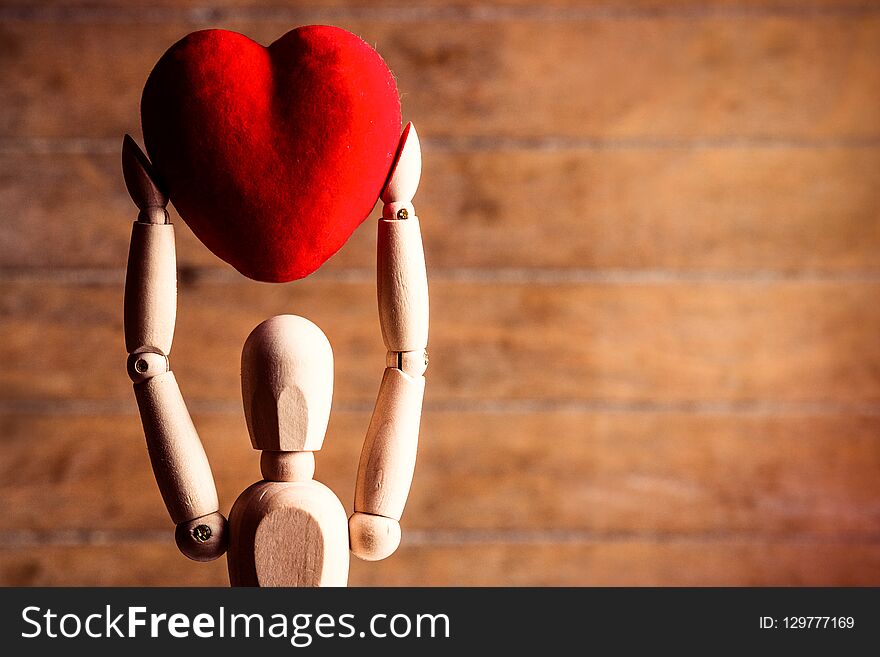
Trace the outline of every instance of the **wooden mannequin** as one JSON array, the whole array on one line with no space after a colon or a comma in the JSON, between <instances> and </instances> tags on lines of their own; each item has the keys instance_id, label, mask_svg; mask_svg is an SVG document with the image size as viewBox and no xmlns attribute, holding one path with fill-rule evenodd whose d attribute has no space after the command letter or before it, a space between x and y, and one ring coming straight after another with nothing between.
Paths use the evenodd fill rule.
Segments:
<instances>
[{"instance_id":1,"label":"wooden mannequin","mask_svg":"<svg viewBox=\"0 0 880 657\"><path fill-rule=\"evenodd\" d=\"M360 459L353 513L347 523L343 506L331 490L314 479L314 452L321 449L329 417L333 384L332 350L323 332L307 319L290 314L270 318L253 330L242 352L242 389L245 414L253 447L262 451L260 465L263 478L243 492L233 506L228 523L221 513L211 470L169 364L176 311L176 262L173 231L166 208L168 200L146 156L128 135L123 141L123 170L128 191L140 211L133 228L125 291L125 334L128 363L155 477L172 520L176 523L176 543L183 554L197 561L215 560L228 549L229 582L234 586L345 586L348 580L349 549L362 560L383 560L398 548L401 534L399 522L408 495L414 468L427 362L428 290L419 224L411 203L421 173L421 154L416 130L408 123L402 135L395 164L381 197L384 207L378 235L377 280L380 323L388 353L385 372Z\"/></svg>"}]
</instances>

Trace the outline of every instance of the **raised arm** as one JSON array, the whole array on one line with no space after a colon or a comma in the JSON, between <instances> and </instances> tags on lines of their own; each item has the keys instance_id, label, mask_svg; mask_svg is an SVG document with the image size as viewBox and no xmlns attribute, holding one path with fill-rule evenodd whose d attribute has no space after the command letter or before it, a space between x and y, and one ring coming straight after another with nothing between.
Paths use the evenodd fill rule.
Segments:
<instances>
[{"instance_id":1,"label":"raised arm","mask_svg":"<svg viewBox=\"0 0 880 657\"><path fill-rule=\"evenodd\" d=\"M168 200L158 184L149 161L130 136L125 136L122 152L123 173L130 196L140 211L133 226L125 286L124 318L128 373L132 381L154 474L171 519L177 526L175 538L181 552L192 560L209 561L221 556L227 550L226 519L220 514L217 493L207 458L170 366L168 357L171 349L176 316L176 262L174 232L165 208Z\"/></svg>"},{"instance_id":2,"label":"raised arm","mask_svg":"<svg viewBox=\"0 0 880 657\"><path fill-rule=\"evenodd\" d=\"M421 172L421 154L416 132L411 123L404 129L394 168L382 196L384 207L378 230L377 278L379 315L384 343L388 350L386 367L360 459L355 493L354 512L349 521L351 551L359 558L372 561L386 558L398 548L401 535L399 522L408 496L414 471L427 365L428 309L428 288L420 228L411 201L417 189Z\"/></svg>"}]
</instances>

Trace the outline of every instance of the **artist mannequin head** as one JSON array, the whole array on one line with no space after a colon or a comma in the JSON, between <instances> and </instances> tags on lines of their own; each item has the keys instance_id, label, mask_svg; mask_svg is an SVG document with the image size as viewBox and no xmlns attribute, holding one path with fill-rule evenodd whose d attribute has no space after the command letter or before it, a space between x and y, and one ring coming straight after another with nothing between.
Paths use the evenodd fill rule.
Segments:
<instances>
[{"instance_id":1,"label":"artist mannequin head","mask_svg":"<svg viewBox=\"0 0 880 657\"><path fill-rule=\"evenodd\" d=\"M255 449L288 452L319 451L322 446L329 418L333 388L333 354L329 341L319 327L307 319L293 315L281 315L265 320L251 332L243 348L241 366L242 394L246 420L252 443Z\"/></svg>"}]
</instances>

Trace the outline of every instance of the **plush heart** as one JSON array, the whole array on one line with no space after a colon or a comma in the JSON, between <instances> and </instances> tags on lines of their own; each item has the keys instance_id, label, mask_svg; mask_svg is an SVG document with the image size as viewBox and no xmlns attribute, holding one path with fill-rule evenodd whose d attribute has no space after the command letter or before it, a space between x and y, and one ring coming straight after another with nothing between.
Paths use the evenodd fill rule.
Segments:
<instances>
[{"instance_id":1,"label":"plush heart","mask_svg":"<svg viewBox=\"0 0 880 657\"><path fill-rule=\"evenodd\" d=\"M288 281L310 275L337 251L371 211L387 179L396 152L401 126L400 103L394 78L381 57L367 43L345 30L327 26L308 26L292 30L266 48L239 33L210 29L189 34L170 48L157 63L145 85L141 106L143 134L147 151L178 213L211 251L250 278L271 282Z\"/></svg>"}]
</instances>

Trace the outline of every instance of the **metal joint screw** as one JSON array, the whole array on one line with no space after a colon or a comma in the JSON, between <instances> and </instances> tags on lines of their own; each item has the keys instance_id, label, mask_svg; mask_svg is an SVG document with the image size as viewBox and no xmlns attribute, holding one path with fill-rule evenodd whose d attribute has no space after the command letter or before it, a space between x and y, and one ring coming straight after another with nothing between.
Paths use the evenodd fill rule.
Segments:
<instances>
[{"instance_id":1,"label":"metal joint screw","mask_svg":"<svg viewBox=\"0 0 880 657\"><path fill-rule=\"evenodd\" d=\"M208 541L212 536L212 530L208 525L202 524L195 527L192 531L192 535L195 540L200 543L204 543Z\"/></svg>"},{"instance_id":2,"label":"metal joint screw","mask_svg":"<svg viewBox=\"0 0 880 657\"><path fill-rule=\"evenodd\" d=\"M405 220L409 218L409 214L406 208L402 208L398 210L397 215L397 219L401 220Z\"/></svg>"}]
</instances>

